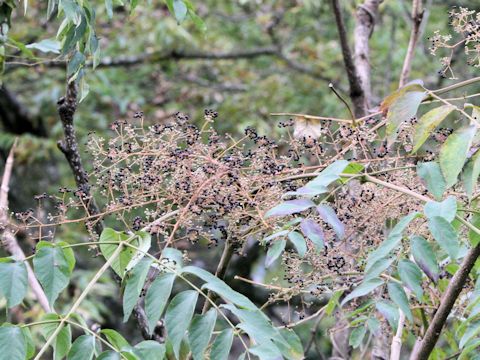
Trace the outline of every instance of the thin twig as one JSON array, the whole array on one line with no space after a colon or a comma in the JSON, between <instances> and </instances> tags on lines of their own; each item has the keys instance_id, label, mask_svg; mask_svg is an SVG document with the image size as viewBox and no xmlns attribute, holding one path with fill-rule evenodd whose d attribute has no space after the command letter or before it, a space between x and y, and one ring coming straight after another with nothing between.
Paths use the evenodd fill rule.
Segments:
<instances>
[{"instance_id":1,"label":"thin twig","mask_svg":"<svg viewBox=\"0 0 480 360\"><path fill-rule=\"evenodd\" d=\"M2 243L5 248L16 260L21 261L25 260L25 255L16 238L9 228L8 213L8 202L9 184L12 172L14 160L14 156L17 140L16 139L11 149L5 165L0 192L0 230ZM28 261L25 261L25 265L27 269L28 279L29 284L37 300L45 312L52 312L46 295L36 277Z\"/></svg>"},{"instance_id":2,"label":"thin twig","mask_svg":"<svg viewBox=\"0 0 480 360\"><path fill-rule=\"evenodd\" d=\"M414 56L415 50L418 40L420 36L420 31L424 13L422 9L422 0L412 0L412 27L408 46L406 55L404 61L400 78L399 85L400 88L404 86L407 83L411 68L412 62Z\"/></svg>"}]
</instances>

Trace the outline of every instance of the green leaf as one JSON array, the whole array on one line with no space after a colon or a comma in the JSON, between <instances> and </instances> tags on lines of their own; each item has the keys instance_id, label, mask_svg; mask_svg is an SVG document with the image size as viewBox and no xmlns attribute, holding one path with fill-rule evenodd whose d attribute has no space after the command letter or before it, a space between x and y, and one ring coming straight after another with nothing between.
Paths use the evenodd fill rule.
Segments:
<instances>
[{"instance_id":1,"label":"green leaf","mask_svg":"<svg viewBox=\"0 0 480 360\"><path fill-rule=\"evenodd\" d=\"M124 322L128 320L133 309L137 302L143 287L151 265L153 261L150 259L142 259L133 269L130 274L125 277L126 281L125 289L123 298Z\"/></svg>"},{"instance_id":2,"label":"green leaf","mask_svg":"<svg viewBox=\"0 0 480 360\"><path fill-rule=\"evenodd\" d=\"M472 246L476 246L479 242L480 244L480 234L478 234L474 231L470 229L468 235L470 242ZM480 214L476 213L474 213L470 222L471 222L472 226L473 224L476 228L480 228Z\"/></svg>"},{"instance_id":3,"label":"green leaf","mask_svg":"<svg viewBox=\"0 0 480 360\"><path fill-rule=\"evenodd\" d=\"M463 181L465 190L470 200L471 199L475 190L477 183L478 178L480 174L480 151L477 150L476 152L467 163L464 169L462 176Z\"/></svg>"},{"instance_id":4,"label":"green leaf","mask_svg":"<svg viewBox=\"0 0 480 360\"><path fill-rule=\"evenodd\" d=\"M335 181L340 179L340 176L350 163L346 160L338 160L328 166L323 170L322 170L318 176L304 186L307 188L322 187L326 187Z\"/></svg>"},{"instance_id":5,"label":"green leaf","mask_svg":"<svg viewBox=\"0 0 480 360\"><path fill-rule=\"evenodd\" d=\"M67 77L70 78L75 78L75 76L84 64L86 59L85 55L79 51L76 51L68 63L67 68Z\"/></svg>"},{"instance_id":6,"label":"green leaf","mask_svg":"<svg viewBox=\"0 0 480 360\"><path fill-rule=\"evenodd\" d=\"M417 80L409 83L386 98L384 100L381 105L381 110L386 111L388 108L387 119L386 133L388 141L388 146L392 145L396 139L402 123L410 119L416 115L418 108L422 100L424 99L426 92L421 81Z\"/></svg>"},{"instance_id":7,"label":"green leaf","mask_svg":"<svg viewBox=\"0 0 480 360\"><path fill-rule=\"evenodd\" d=\"M390 232L386 240L375 250L368 256L367 263L365 270L367 273L371 267L380 259L386 257L399 245L402 239L402 233L412 220L420 216L419 212L414 212L402 218L394 227Z\"/></svg>"},{"instance_id":8,"label":"green leaf","mask_svg":"<svg viewBox=\"0 0 480 360\"><path fill-rule=\"evenodd\" d=\"M349 345L353 347L355 349L359 347L361 345L367 330L365 326L361 326L353 329L350 334L349 339Z\"/></svg>"},{"instance_id":9,"label":"green leaf","mask_svg":"<svg viewBox=\"0 0 480 360\"><path fill-rule=\"evenodd\" d=\"M269 341L267 341L259 344L248 349L249 353L250 353L256 356L260 360L266 360L283 359L282 355L278 349L273 342Z\"/></svg>"},{"instance_id":10,"label":"green leaf","mask_svg":"<svg viewBox=\"0 0 480 360\"><path fill-rule=\"evenodd\" d=\"M166 352L165 345L152 340L147 340L141 342L134 346L133 351L138 358L142 360L153 360L164 359L165 354Z\"/></svg>"},{"instance_id":11,"label":"green leaf","mask_svg":"<svg viewBox=\"0 0 480 360\"><path fill-rule=\"evenodd\" d=\"M120 353L110 350L109 351L105 351L100 354L96 359L97 360L122 360ZM161 358L159 359L164 359L162 358Z\"/></svg>"},{"instance_id":12,"label":"green leaf","mask_svg":"<svg viewBox=\"0 0 480 360\"><path fill-rule=\"evenodd\" d=\"M126 339L120 334L116 331L112 329L103 329L99 332L104 335L109 343L117 350L122 350L131 348L130 347L130 346Z\"/></svg>"},{"instance_id":13,"label":"green leaf","mask_svg":"<svg viewBox=\"0 0 480 360\"><path fill-rule=\"evenodd\" d=\"M322 204L316 207L317 211L323 220L330 225L336 234L339 240L343 239L345 235L345 227L343 223L339 220L334 210L330 206Z\"/></svg>"},{"instance_id":14,"label":"green leaf","mask_svg":"<svg viewBox=\"0 0 480 360\"><path fill-rule=\"evenodd\" d=\"M36 350L34 341L32 337L32 335L29 328L27 327L22 327L21 330L23 334L25 339L27 352L26 357L27 360L32 358L35 354Z\"/></svg>"},{"instance_id":15,"label":"green leaf","mask_svg":"<svg viewBox=\"0 0 480 360\"><path fill-rule=\"evenodd\" d=\"M212 308L204 315L195 315L193 319L190 327L188 336L190 347L192 354L194 360L203 360L205 351L210 341L211 337L216 321L217 316L216 309Z\"/></svg>"},{"instance_id":16,"label":"green leaf","mask_svg":"<svg viewBox=\"0 0 480 360\"><path fill-rule=\"evenodd\" d=\"M60 54L61 47L61 43L59 41L52 39L44 39L37 43L32 43L25 46L27 47L25 48L38 50L44 53L49 53Z\"/></svg>"},{"instance_id":17,"label":"green leaf","mask_svg":"<svg viewBox=\"0 0 480 360\"><path fill-rule=\"evenodd\" d=\"M465 348L463 349L458 358L458 360L471 360L470 354L480 346L480 339L476 338L478 339L474 339L466 344Z\"/></svg>"},{"instance_id":18,"label":"green leaf","mask_svg":"<svg viewBox=\"0 0 480 360\"><path fill-rule=\"evenodd\" d=\"M448 188L452 186L457 182L457 178L461 171L465 162L469 150L476 132L476 125L470 125L464 126L458 129L450 135L440 149L439 157L439 161L442 172L446 181L447 187Z\"/></svg>"},{"instance_id":19,"label":"green leaf","mask_svg":"<svg viewBox=\"0 0 480 360\"><path fill-rule=\"evenodd\" d=\"M324 234L322 228L314 220L310 219L305 219L299 224L303 234L313 243L317 251L323 250L324 246Z\"/></svg>"},{"instance_id":20,"label":"green leaf","mask_svg":"<svg viewBox=\"0 0 480 360\"><path fill-rule=\"evenodd\" d=\"M257 308L253 302L249 300L246 296L237 292L232 289L223 281L217 277L205 270L198 267L192 266L188 266L182 269L182 273L188 273L196 276L206 282L202 287L211 290L217 294L225 300L234 304L242 308L253 310L257 310Z\"/></svg>"},{"instance_id":21,"label":"green leaf","mask_svg":"<svg viewBox=\"0 0 480 360\"><path fill-rule=\"evenodd\" d=\"M297 199L295 200L286 201L276 206L268 211L265 215L265 217L278 216L284 216L291 215L297 213L302 212L310 208L315 206L315 203L308 199Z\"/></svg>"},{"instance_id":22,"label":"green leaf","mask_svg":"<svg viewBox=\"0 0 480 360\"><path fill-rule=\"evenodd\" d=\"M26 295L28 284L28 278L26 264L22 261L7 262L0 262L0 292L7 300L7 307L10 308L21 303Z\"/></svg>"},{"instance_id":23,"label":"green leaf","mask_svg":"<svg viewBox=\"0 0 480 360\"><path fill-rule=\"evenodd\" d=\"M349 294L345 297L341 303L341 306L345 305L347 302L355 298L366 295L373 291L374 290L378 287L384 284L383 280L379 278L374 278L363 282L358 286Z\"/></svg>"},{"instance_id":24,"label":"green leaf","mask_svg":"<svg viewBox=\"0 0 480 360\"><path fill-rule=\"evenodd\" d=\"M335 291L329 300L327 304L325 309L325 313L329 316L332 314L336 307L336 306L340 305L338 301L343 293L345 291L343 290L338 290L336 291Z\"/></svg>"},{"instance_id":25,"label":"green leaf","mask_svg":"<svg viewBox=\"0 0 480 360\"><path fill-rule=\"evenodd\" d=\"M100 244L100 250L105 259L108 260L115 251L121 241L125 241L130 238L126 233L118 232L110 228L105 228L102 233L99 240ZM116 273L122 278L124 277L126 268L129 263L132 259L135 252L135 250L129 247L125 247L121 252L119 256L114 260L111 266Z\"/></svg>"},{"instance_id":26,"label":"green leaf","mask_svg":"<svg viewBox=\"0 0 480 360\"><path fill-rule=\"evenodd\" d=\"M156 325L162 314L165 307L170 296L175 276L173 273L163 273L156 278L152 283L150 287L147 292L145 300L145 310L148 321L150 335L152 333Z\"/></svg>"},{"instance_id":27,"label":"green leaf","mask_svg":"<svg viewBox=\"0 0 480 360\"><path fill-rule=\"evenodd\" d=\"M348 164L342 172L342 174L350 174L352 175L357 174L364 170L365 166L359 163L357 163L352 162ZM350 178L345 177L341 177L340 181L341 183L345 183L349 181Z\"/></svg>"},{"instance_id":28,"label":"green leaf","mask_svg":"<svg viewBox=\"0 0 480 360\"><path fill-rule=\"evenodd\" d=\"M428 162L424 163L417 163L417 173L420 178L425 182L425 185L428 190L437 200L441 199L443 194L447 187L446 183L440 168L439 164L435 162Z\"/></svg>"},{"instance_id":29,"label":"green leaf","mask_svg":"<svg viewBox=\"0 0 480 360\"><path fill-rule=\"evenodd\" d=\"M469 324L459 343L459 347L462 349L467 343L467 342L480 333L480 321L476 321Z\"/></svg>"},{"instance_id":30,"label":"green leaf","mask_svg":"<svg viewBox=\"0 0 480 360\"><path fill-rule=\"evenodd\" d=\"M183 1L181 0L173 0L173 6L175 17L178 23L180 24L185 18L187 14L187 7Z\"/></svg>"},{"instance_id":31,"label":"green leaf","mask_svg":"<svg viewBox=\"0 0 480 360\"><path fill-rule=\"evenodd\" d=\"M425 205L424 209L425 215L429 218L436 216L442 217L450 223L454 220L457 210L457 206L456 199L454 196L450 196L442 202L428 201Z\"/></svg>"},{"instance_id":32,"label":"green leaf","mask_svg":"<svg viewBox=\"0 0 480 360\"><path fill-rule=\"evenodd\" d=\"M396 258L381 258L374 263L365 274L363 281L366 281L377 277L381 274L387 269L388 269L395 259Z\"/></svg>"},{"instance_id":33,"label":"green leaf","mask_svg":"<svg viewBox=\"0 0 480 360\"><path fill-rule=\"evenodd\" d=\"M291 243L292 243L300 257L303 258L307 250L306 242L304 238L299 232L295 231L292 231L288 233L288 237Z\"/></svg>"},{"instance_id":34,"label":"green leaf","mask_svg":"<svg viewBox=\"0 0 480 360\"><path fill-rule=\"evenodd\" d=\"M19 327L8 324L3 324L0 328L0 360L25 360L27 353L27 346L26 341L24 335L22 331Z\"/></svg>"},{"instance_id":35,"label":"green leaf","mask_svg":"<svg viewBox=\"0 0 480 360\"><path fill-rule=\"evenodd\" d=\"M91 335L81 335L74 341L70 350L67 357L67 360L89 360L93 359L94 354L95 350L95 337Z\"/></svg>"},{"instance_id":36,"label":"green leaf","mask_svg":"<svg viewBox=\"0 0 480 360\"><path fill-rule=\"evenodd\" d=\"M266 268L270 267L273 263L283 252L285 248L286 242L286 240L282 239L281 240L277 240L272 243L274 244L270 246L267 252L266 258L265 261L265 266Z\"/></svg>"},{"instance_id":37,"label":"green leaf","mask_svg":"<svg viewBox=\"0 0 480 360\"><path fill-rule=\"evenodd\" d=\"M147 232L143 231L139 231L134 234L136 235L135 242L136 247L140 250L135 249L132 258L127 265L125 269L127 272L133 268L144 258L151 246L151 234Z\"/></svg>"},{"instance_id":38,"label":"green leaf","mask_svg":"<svg viewBox=\"0 0 480 360\"><path fill-rule=\"evenodd\" d=\"M443 250L447 252L450 257L454 260L458 258L460 248L460 244L458 240L458 236L456 231L452 225L446 220L442 217L435 216L428 219L428 225L431 232L434 238L438 243Z\"/></svg>"},{"instance_id":39,"label":"green leaf","mask_svg":"<svg viewBox=\"0 0 480 360\"><path fill-rule=\"evenodd\" d=\"M423 295L422 282L422 275L421 271L416 264L408 260L404 259L398 263L398 269L399 275L402 281L408 288L414 292L418 300L422 300L421 299Z\"/></svg>"},{"instance_id":40,"label":"green leaf","mask_svg":"<svg viewBox=\"0 0 480 360\"><path fill-rule=\"evenodd\" d=\"M172 300L168 306L165 317L165 323L167 331L167 335L172 344L173 350L177 358L179 357L180 346L185 333L189 326L194 312L198 296L197 292L193 290L187 290L189 291L184 291L176 295Z\"/></svg>"},{"instance_id":41,"label":"green leaf","mask_svg":"<svg viewBox=\"0 0 480 360\"><path fill-rule=\"evenodd\" d=\"M281 351L284 356L288 359L301 360L305 358L302 343L299 337L292 329L283 328L279 330L281 336L273 339L275 344Z\"/></svg>"},{"instance_id":42,"label":"green leaf","mask_svg":"<svg viewBox=\"0 0 480 360\"><path fill-rule=\"evenodd\" d=\"M412 153L415 153L431 135L435 128L456 108L451 105L443 105L429 111L421 117L416 126L413 142L414 147L413 148Z\"/></svg>"},{"instance_id":43,"label":"green leaf","mask_svg":"<svg viewBox=\"0 0 480 360\"><path fill-rule=\"evenodd\" d=\"M430 279L436 283L438 281L440 272L438 265L436 256L431 246L423 237L419 236L412 236L410 242L411 240L411 252L417 264Z\"/></svg>"},{"instance_id":44,"label":"green leaf","mask_svg":"<svg viewBox=\"0 0 480 360\"><path fill-rule=\"evenodd\" d=\"M387 285L389 295L393 302L398 305L398 306L409 320L411 322L413 322L413 316L409 306L408 298L402 286L395 282L389 282Z\"/></svg>"},{"instance_id":45,"label":"green leaf","mask_svg":"<svg viewBox=\"0 0 480 360\"><path fill-rule=\"evenodd\" d=\"M45 244L45 242L37 243L37 250L33 259L34 271L36 276L43 288L49 302L52 306L60 293L68 284L72 272L71 267L71 260L67 259L66 252L62 248L49 243Z\"/></svg>"},{"instance_id":46,"label":"green leaf","mask_svg":"<svg viewBox=\"0 0 480 360\"><path fill-rule=\"evenodd\" d=\"M62 326L62 328L51 345L53 350L55 360L62 359L66 356L70 349L72 338L71 328L69 324ZM52 313L50 313L43 316L41 320L44 321L56 321L58 322L45 323L40 326L41 333L46 341L56 330L59 324L61 319L59 315Z\"/></svg>"},{"instance_id":47,"label":"green leaf","mask_svg":"<svg viewBox=\"0 0 480 360\"><path fill-rule=\"evenodd\" d=\"M105 0L105 6L107 11L107 15L109 19L112 19L113 15L112 2L112 0Z\"/></svg>"},{"instance_id":48,"label":"green leaf","mask_svg":"<svg viewBox=\"0 0 480 360\"><path fill-rule=\"evenodd\" d=\"M225 329L216 337L214 343L213 341L212 348L210 354L210 359L221 360L228 360L228 358L233 341L233 329Z\"/></svg>"},{"instance_id":49,"label":"green leaf","mask_svg":"<svg viewBox=\"0 0 480 360\"><path fill-rule=\"evenodd\" d=\"M398 325L399 317L399 313L398 308L394 306L391 302L385 301L376 301L375 305L377 309L387 320L394 331L396 331L396 329Z\"/></svg>"}]
</instances>

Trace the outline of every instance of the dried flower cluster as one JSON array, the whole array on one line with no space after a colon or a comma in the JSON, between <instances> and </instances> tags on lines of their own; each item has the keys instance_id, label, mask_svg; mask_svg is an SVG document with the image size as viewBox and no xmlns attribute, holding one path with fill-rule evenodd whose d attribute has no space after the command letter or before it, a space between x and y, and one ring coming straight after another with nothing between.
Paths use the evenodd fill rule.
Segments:
<instances>
[{"instance_id":1,"label":"dried flower cluster","mask_svg":"<svg viewBox=\"0 0 480 360\"><path fill-rule=\"evenodd\" d=\"M439 72L442 76L454 79L456 78L451 66L453 56L454 56L455 49L463 47L464 51L467 56L467 64L476 67L480 67L480 13L466 8L460 7L451 10L449 14L455 36L450 34L444 35L437 31L429 38L430 42L430 50L431 54L435 55L439 49L448 49L448 56L441 57L440 61L442 65L442 69Z\"/></svg>"}]
</instances>

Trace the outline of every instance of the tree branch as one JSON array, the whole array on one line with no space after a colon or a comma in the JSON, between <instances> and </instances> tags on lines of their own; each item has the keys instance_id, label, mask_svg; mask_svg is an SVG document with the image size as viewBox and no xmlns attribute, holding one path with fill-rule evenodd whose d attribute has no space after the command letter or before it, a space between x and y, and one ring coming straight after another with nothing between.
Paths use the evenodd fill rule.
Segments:
<instances>
[{"instance_id":1,"label":"tree branch","mask_svg":"<svg viewBox=\"0 0 480 360\"><path fill-rule=\"evenodd\" d=\"M365 99L365 104L367 111L368 109L372 98L370 64L370 55L369 40L374 30L375 23L378 16L378 9L383 0L365 0L365 2L358 7L356 15L356 23L354 31L354 61L357 74L360 80L360 86L362 87Z\"/></svg>"},{"instance_id":2,"label":"tree branch","mask_svg":"<svg viewBox=\"0 0 480 360\"><path fill-rule=\"evenodd\" d=\"M355 64L353 58L348 42L347 34L345 24L343 18L342 11L340 7L339 0L332 0L332 5L339 37L344 62L350 89L350 97L352 101L354 109L354 113L357 118L365 116L367 112L367 104L363 87Z\"/></svg>"},{"instance_id":3,"label":"tree branch","mask_svg":"<svg viewBox=\"0 0 480 360\"><path fill-rule=\"evenodd\" d=\"M11 149L8 157L6 161L1 185L0 192L0 231L2 244L5 248L16 260L21 261L25 260L25 255L12 231L9 228L7 211L8 207L8 201L9 183L12 171L14 159L14 153L16 145L16 140ZM52 312L46 296L33 271L28 261L25 261L28 275L28 282L38 302L45 312Z\"/></svg>"},{"instance_id":4,"label":"tree branch","mask_svg":"<svg viewBox=\"0 0 480 360\"><path fill-rule=\"evenodd\" d=\"M399 83L399 87L403 87L408 80L411 68L411 64L414 56L415 50L421 31L420 31L423 18L424 12L422 8L422 0L412 0L412 12L411 16L412 20L412 27L408 46L402 69Z\"/></svg>"},{"instance_id":5,"label":"tree branch","mask_svg":"<svg viewBox=\"0 0 480 360\"><path fill-rule=\"evenodd\" d=\"M64 134L64 140L57 143L58 147L65 156L74 176L79 193L79 197L86 202L86 207L89 216L98 214L99 210L93 198L90 193L90 187L87 173L84 168L81 159L75 129L73 123L75 114L77 107L77 90L74 80L68 83L65 97L62 97L58 102L58 112L63 126ZM90 230L94 230L97 235L100 235L103 230L103 226L100 221L86 223Z\"/></svg>"}]
</instances>

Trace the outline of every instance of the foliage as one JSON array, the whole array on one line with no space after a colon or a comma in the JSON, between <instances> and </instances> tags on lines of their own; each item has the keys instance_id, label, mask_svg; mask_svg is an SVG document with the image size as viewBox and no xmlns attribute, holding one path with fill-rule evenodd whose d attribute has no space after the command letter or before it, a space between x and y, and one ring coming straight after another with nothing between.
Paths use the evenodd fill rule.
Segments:
<instances>
[{"instance_id":1,"label":"foliage","mask_svg":"<svg viewBox=\"0 0 480 360\"><path fill-rule=\"evenodd\" d=\"M442 340L430 358L471 358L480 344L480 280L477 262L480 231L478 200L480 107L461 98L447 98L442 95L472 84L471 79L442 88L431 88L426 81L414 80L397 90L386 91L378 110L356 119L297 115L277 126L286 135L277 140L249 126L235 137L225 133L224 117L215 110L205 109L203 119L192 120L178 111L165 122L150 121L141 110L109 123L109 134L90 133L86 144L90 182L74 188L61 186L55 194L41 194L34 199L46 215L31 209L14 213L6 229L14 236L24 236L35 244L32 254L0 258L0 290L9 319L0 326L0 359L39 359L46 355L56 359L230 359L302 359L313 354L312 344L318 341L319 323L331 330L331 343L337 347L335 336L343 334L348 357L374 352L372 342L384 338L383 347L400 343L411 350L414 341L425 340L450 294L456 305L446 310ZM36 67L35 61L66 66L66 82L80 89L79 101L88 101L87 67L100 68L91 78L102 77L100 67L113 63L206 55L178 51L145 53L138 59L101 57L96 12L111 20L138 17L156 6L148 2L54 0L30 10L26 1L24 12L46 10L48 20L58 17L56 36L25 44L9 36L16 2L0 1L1 55L8 48L19 52L29 65ZM478 21L477 13L462 8L451 12L454 29L470 56L477 51ZM175 24L191 21L199 32L207 29L189 0L166 0L162 10L168 9ZM300 66L285 53L273 29L284 13L276 8L266 31L276 48L263 50L298 70ZM48 301L49 311L36 309L27 282L35 277ZM434 34L432 52L442 48L453 49L449 37ZM103 308L113 307L116 322L105 321ZM130 331L129 325L138 321L144 340ZM302 2L302 11L324 9ZM109 276L117 281L117 290L108 290ZM241 263L257 252L246 271ZM234 259L241 262L232 273L227 272ZM8 55L1 56L8 80ZM316 70L304 69L304 73L323 78ZM217 262L213 253L216 247L223 249ZM236 71L249 74L244 63ZM39 59L36 54L43 53L54 58ZM270 294L258 297L257 287ZM77 225L86 225L86 236ZM451 61L441 63L450 70Z\"/></svg>"}]
</instances>

